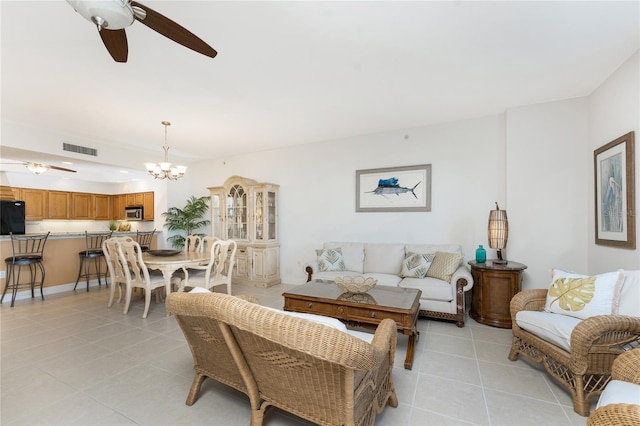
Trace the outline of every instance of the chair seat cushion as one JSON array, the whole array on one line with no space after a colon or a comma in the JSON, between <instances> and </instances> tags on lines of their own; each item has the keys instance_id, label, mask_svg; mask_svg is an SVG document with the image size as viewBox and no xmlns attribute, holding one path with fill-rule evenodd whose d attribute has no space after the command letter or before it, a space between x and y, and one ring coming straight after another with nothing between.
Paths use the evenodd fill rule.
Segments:
<instances>
[{"instance_id":1,"label":"chair seat cushion","mask_svg":"<svg viewBox=\"0 0 640 426\"><path fill-rule=\"evenodd\" d=\"M525 311L516 312L516 322L519 327L531 333L544 340L562 348L570 353L570 346L571 334L576 325L583 320L571 316L551 313L538 311Z\"/></svg>"},{"instance_id":2,"label":"chair seat cushion","mask_svg":"<svg viewBox=\"0 0 640 426\"><path fill-rule=\"evenodd\" d=\"M597 408L611 404L620 404L618 403L640 405L640 385L624 381L616 380L611 380L606 386L597 403Z\"/></svg>"}]
</instances>

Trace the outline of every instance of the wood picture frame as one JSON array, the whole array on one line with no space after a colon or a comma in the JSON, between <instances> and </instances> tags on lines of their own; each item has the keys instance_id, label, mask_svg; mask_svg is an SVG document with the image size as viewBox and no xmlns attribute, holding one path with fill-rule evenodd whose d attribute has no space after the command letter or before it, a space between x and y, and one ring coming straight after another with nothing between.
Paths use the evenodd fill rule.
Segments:
<instances>
[{"instance_id":1,"label":"wood picture frame","mask_svg":"<svg viewBox=\"0 0 640 426\"><path fill-rule=\"evenodd\" d=\"M360 170L356 170L356 212L431 212L431 164L423 164L421 165Z\"/></svg>"},{"instance_id":2,"label":"wood picture frame","mask_svg":"<svg viewBox=\"0 0 640 426\"><path fill-rule=\"evenodd\" d=\"M599 148L594 151L595 203L595 244L628 249L636 249L636 243L635 184L635 164L634 132L632 131Z\"/></svg>"}]
</instances>

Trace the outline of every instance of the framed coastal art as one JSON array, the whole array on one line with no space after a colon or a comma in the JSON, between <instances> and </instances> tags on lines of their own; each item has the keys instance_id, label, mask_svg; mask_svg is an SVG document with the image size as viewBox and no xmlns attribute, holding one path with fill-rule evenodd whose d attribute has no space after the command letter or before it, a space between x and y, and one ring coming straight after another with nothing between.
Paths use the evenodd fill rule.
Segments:
<instances>
[{"instance_id":1,"label":"framed coastal art","mask_svg":"<svg viewBox=\"0 0 640 426\"><path fill-rule=\"evenodd\" d=\"M595 150L594 155L595 189L595 244L630 249L636 249L635 197L634 132L630 132Z\"/></svg>"},{"instance_id":2,"label":"framed coastal art","mask_svg":"<svg viewBox=\"0 0 640 426\"><path fill-rule=\"evenodd\" d=\"M420 165L360 170L356 170L356 212L431 212L431 164Z\"/></svg>"}]
</instances>

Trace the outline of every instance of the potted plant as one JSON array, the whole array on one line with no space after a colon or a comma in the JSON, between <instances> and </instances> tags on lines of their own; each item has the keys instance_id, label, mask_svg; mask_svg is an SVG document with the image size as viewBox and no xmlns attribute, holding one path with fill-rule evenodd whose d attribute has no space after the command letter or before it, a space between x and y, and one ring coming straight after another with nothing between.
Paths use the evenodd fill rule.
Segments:
<instances>
[{"instance_id":1,"label":"potted plant","mask_svg":"<svg viewBox=\"0 0 640 426\"><path fill-rule=\"evenodd\" d=\"M170 207L163 215L165 219L165 226L170 231L176 231L180 232L173 235L166 240L175 248L183 249L185 240L187 235L195 235L204 236L204 234L193 232L208 225L211 221L207 219L202 219L209 207L208 202L210 198L209 196L196 197L192 195L187 201L183 209L176 207Z\"/></svg>"}]
</instances>

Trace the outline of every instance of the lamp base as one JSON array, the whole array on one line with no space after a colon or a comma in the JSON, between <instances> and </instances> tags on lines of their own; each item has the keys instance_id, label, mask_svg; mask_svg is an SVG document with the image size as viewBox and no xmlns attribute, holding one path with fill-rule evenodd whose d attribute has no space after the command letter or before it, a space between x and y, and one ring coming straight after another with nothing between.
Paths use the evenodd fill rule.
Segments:
<instances>
[{"instance_id":1,"label":"lamp base","mask_svg":"<svg viewBox=\"0 0 640 426\"><path fill-rule=\"evenodd\" d=\"M495 259L497 260L492 260L492 264L499 265L506 265L508 262L508 260L502 259Z\"/></svg>"}]
</instances>

